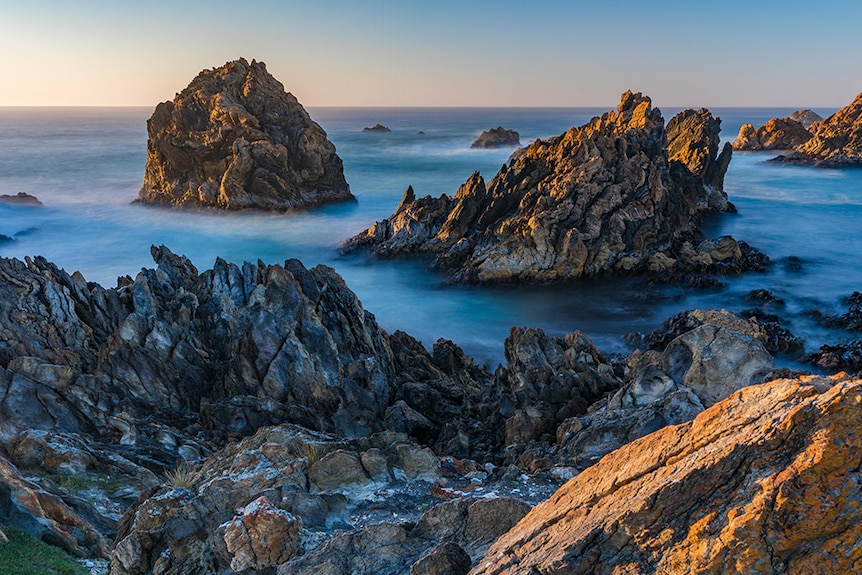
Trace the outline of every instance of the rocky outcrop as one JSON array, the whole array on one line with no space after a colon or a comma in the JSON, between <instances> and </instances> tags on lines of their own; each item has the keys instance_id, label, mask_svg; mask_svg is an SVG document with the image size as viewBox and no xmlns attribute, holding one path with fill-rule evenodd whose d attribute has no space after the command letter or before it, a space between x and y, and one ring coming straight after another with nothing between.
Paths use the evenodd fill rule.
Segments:
<instances>
[{"instance_id":1,"label":"rocky outcrop","mask_svg":"<svg viewBox=\"0 0 862 575\"><path fill-rule=\"evenodd\" d=\"M365 127L361 130L364 132L391 132L391 129L386 126L379 123L377 123L373 126L369 127Z\"/></svg>"},{"instance_id":2,"label":"rocky outcrop","mask_svg":"<svg viewBox=\"0 0 862 575\"><path fill-rule=\"evenodd\" d=\"M811 164L826 167L862 166L862 92L855 99L855 100L826 119L811 126L810 131L813 137L804 143L795 147L792 153L777 157L772 161L791 163Z\"/></svg>"},{"instance_id":3,"label":"rocky outcrop","mask_svg":"<svg viewBox=\"0 0 862 575\"><path fill-rule=\"evenodd\" d=\"M798 110L792 113L789 117L789 119L800 123L806 130L810 128L813 123L823 121L823 118L818 114L809 109L805 109L803 110Z\"/></svg>"},{"instance_id":4,"label":"rocky outcrop","mask_svg":"<svg viewBox=\"0 0 862 575\"><path fill-rule=\"evenodd\" d=\"M131 509L121 525L111 565L111 575L127 575L152 572L173 575L195 572L215 573L250 570L286 573L315 573L326 567L328 573L407 573L412 567L422 574L435 565L455 564L466 573L473 560L483 555L491 543L527 513L531 505L509 497L477 499L468 496L480 485L458 474L449 474L444 484L439 457L416 457L427 450L396 434L380 434L368 438L348 440L284 425L265 429L209 458L203 465L174 480Z\"/></svg>"},{"instance_id":5,"label":"rocky outcrop","mask_svg":"<svg viewBox=\"0 0 862 575\"><path fill-rule=\"evenodd\" d=\"M487 130L481 133L471 145L470 148L494 148L514 146L520 146L520 135L517 131L506 129L501 126L497 126L499 127Z\"/></svg>"},{"instance_id":6,"label":"rocky outcrop","mask_svg":"<svg viewBox=\"0 0 862 575\"><path fill-rule=\"evenodd\" d=\"M343 244L345 253L366 248L381 257L427 254L435 255L435 265L449 273L452 281L484 283L505 282L549 282L618 274L651 273L665 279L708 273L734 273L763 264L750 248L727 237L705 243L696 225L704 214L730 208L720 186L731 151L727 147L718 155L717 120L705 111L683 113L665 128L663 118L647 97L627 92L616 110L552 139L536 142L515 152L509 162L488 182L475 172L454 196L417 198L410 187L394 214Z\"/></svg>"},{"instance_id":7,"label":"rocky outcrop","mask_svg":"<svg viewBox=\"0 0 862 575\"><path fill-rule=\"evenodd\" d=\"M0 195L0 203L19 205L40 206L44 204L35 196L24 192L20 192L15 195L4 194Z\"/></svg>"},{"instance_id":8,"label":"rocky outcrop","mask_svg":"<svg viewBox=\"0 0 862 575\"><path fill-rule=\"evenodd\" d=\"M799 122L790 118L772 118L764 125L756 129L749 123L743 124L737 137L733 144L733 149L741 151L784 150L791 150L805 143L814 136Z\"/></svg>"},{"instance_id":9,"label":"rocky outcrop","mask_svg":"<svg viewBox=\"0 0 862 575\"><path fill-rule=\"evenodd\" d=\"M353 199L343 173L342 162L322 128L314 122L292 94L285 92L283 85L268 73L264 63L241 59L210 70L204 70L172 101L159 104L148 122L148 155L139 202L152 205L284 210Z\"/></svg>"},{"instance_id":10,"label":"rocky outcrop","mask_svg":"<svg viewBox=\"0 0 862 575\"><path fill-rule=\"evenodd\" d=\"M471 573L475 575L497 573L622 573L639 574L668 573L695 574L739 572L826 573L859 571L857 542L862 535L858 481L862 450L857 424L862 414L862 381L837 378L780 380L740 390L687 423L662 429L618 450L564 485L552 498L534 508L520 523L497 541Z\"/></svg>"}]
</instances>

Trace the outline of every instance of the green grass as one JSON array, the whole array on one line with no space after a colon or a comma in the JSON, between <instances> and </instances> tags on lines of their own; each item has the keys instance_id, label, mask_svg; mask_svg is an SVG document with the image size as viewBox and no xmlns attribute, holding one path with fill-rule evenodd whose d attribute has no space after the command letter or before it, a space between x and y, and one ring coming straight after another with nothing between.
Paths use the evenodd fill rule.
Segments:
<instances>
[{"instance_id":1,"label":"green grass","mask_svg":"<svg viewBox=\"0 0 862 575\"><path fill-rule=\"evenodd\" d=\"M62 550L42 542L23 532L13 529L1 528L9 539L9 543L0 543L0 572L4 575L87 575L87 570Z\"/></svg>"}]
</instances>

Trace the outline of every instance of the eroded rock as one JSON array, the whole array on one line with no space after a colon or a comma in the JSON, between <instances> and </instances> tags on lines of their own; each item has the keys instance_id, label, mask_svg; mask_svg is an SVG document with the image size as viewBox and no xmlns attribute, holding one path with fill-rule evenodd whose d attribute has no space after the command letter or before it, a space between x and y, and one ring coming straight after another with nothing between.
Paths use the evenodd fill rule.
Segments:
<instances>
[{"instance_id":1,"label":"eroded rock","mask_svg":"<svg viewBox=\"0 0 862 575\"><path fill-rule=\"evenodd\" d=\"M501 126L487 130L481 133L471 145L470 148L495 148L511 146L520 146L520 135L517 131L506 129Z\"/></svg>"},{"instance_id":2,"label":"eroded rock","mask_svg":"<svg viewBox=\"0 0 862 575\"><path fill-rule=\"evenodd\" d=\"M284 210L353 199L343 173L342 162L322 128L314 122L292 94L285 92L283 85L268 73L264 63L239 59L220 67L202 71L175 99L158 105L148 123L148 157L139 200L145 204L172 206L215 207L227 209L256 208L270 210Z\"/></svg>"}]
</instances>

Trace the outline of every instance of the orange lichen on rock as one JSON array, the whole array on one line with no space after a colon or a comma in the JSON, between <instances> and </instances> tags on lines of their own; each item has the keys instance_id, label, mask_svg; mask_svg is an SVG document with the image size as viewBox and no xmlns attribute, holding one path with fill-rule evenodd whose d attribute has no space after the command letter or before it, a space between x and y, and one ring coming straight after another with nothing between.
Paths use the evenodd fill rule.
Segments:
<instances>
[{"instance_id":1,"label":"orange lichen on rock","mask_svg":"<svg viewBox=\"0 0 862 575\"><path fill-rule=\"evenodd\" d=\"M538 506L494 545L471 573L552 573L629 574L822 573L856 573L862 569L857 541L862 537L860 475L862 460L862 381L840 376L807 380L779 380L743 389L707 410L690 423L668 427L621 448L564 485L550 500Z\"/></svg>"}]
</instances>

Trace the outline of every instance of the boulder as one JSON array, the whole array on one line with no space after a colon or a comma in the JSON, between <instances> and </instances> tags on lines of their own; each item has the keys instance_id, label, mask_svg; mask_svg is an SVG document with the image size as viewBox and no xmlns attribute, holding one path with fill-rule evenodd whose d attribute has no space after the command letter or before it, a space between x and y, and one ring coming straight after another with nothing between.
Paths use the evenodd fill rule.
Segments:
<instances>
[{"instance_id":1,"label":"boulder","mask_svg":"<svg viewBox=\"0 0 862 575\"><path fill-rule=\"evenodd\" d=\"M812 134L799 122L791 118L772 118L764 125L756 129L749 123L743 124L737 138L733 143L733 149L743 151L782 150L790 150L805 143L812 138Z\"/></svg>"},{"instance_id":2,"label":"boulder","mask_svg":"<svg viewBox=\"0 0 862 575\"><path fill-rule=\"evenodd\" d=\"M149 205L211 207L235 210L248 208L284 210L353 199L343 173L342 162L322 128L314 122L292 94L285 92L283 85L268 73L264 63L239 59L220 67L202 71L174 100L159 104L148 122L147 163L138 201Z\"/></svg>"},{"instance_id":3,"label":"boulder","mask_svg":"<svg viewBox=\"0 0 862 575\"><path fill-rule=\"evenodd\" d=\"M779 380L742 389L697 416L692 422L665 428L621 448L568 482L549 500L535 507L519 524L499 539L470 574L589 573L600 575L670 573L689 574L726 573L841 573L855 571L857 542L862 535L860 494L856 486L862 451L858 422L862 414L862 380L811 378Z\"/></svg>"},{"instance_id":4,"label":"boulder","mask_svg":"<svg viewBox=\"0 0 862 575\"><path fill-rule=\"evenodd\" d=\"M432 254L436 266L446 271L453 281L470 283L553 282L617 274L646 273L656 265L656 275L663 277L714 270L718 273L736 273L751 267L744 254L718 264L701 258L698 269L681 256L686 246L697 246L703 238L696 225L706 213L733 209L720 187L732 152L726 147L718 153L718 121L705 110L685 112L669 122L667 131L661 114L644 95L625 92L617 109L549 140L539 140L515 153L489 182L476 172L451 196L417 198L411 187L393 215L342 244L343 253L366 248L381 257Z\"/></svg>"},{"instance_id":5,"label":"boulder","mask_svg":"<svg viewBox=\"0 0 862 575\"><path fill-rule=\"evenodd\" d=\"M793 148L791 153L774 158L773 161L789 163L811 164L824 167L841 167L862 165L862 92L853 101L824 120L811 125L809 130L812 136L809 140Z\"/></svg>"},{"instance_id":6,"label":"boulder","mask_svg":"<svg viewBox=\"0 0 862 575\"><path fill-rule=\"evenodd\" d=\"M481 133L471 145L470 148L494 148L514 146L520 146L520 135L517 131L506 129L501 126L487 130Z\"/></svg>"}]
</instances>

